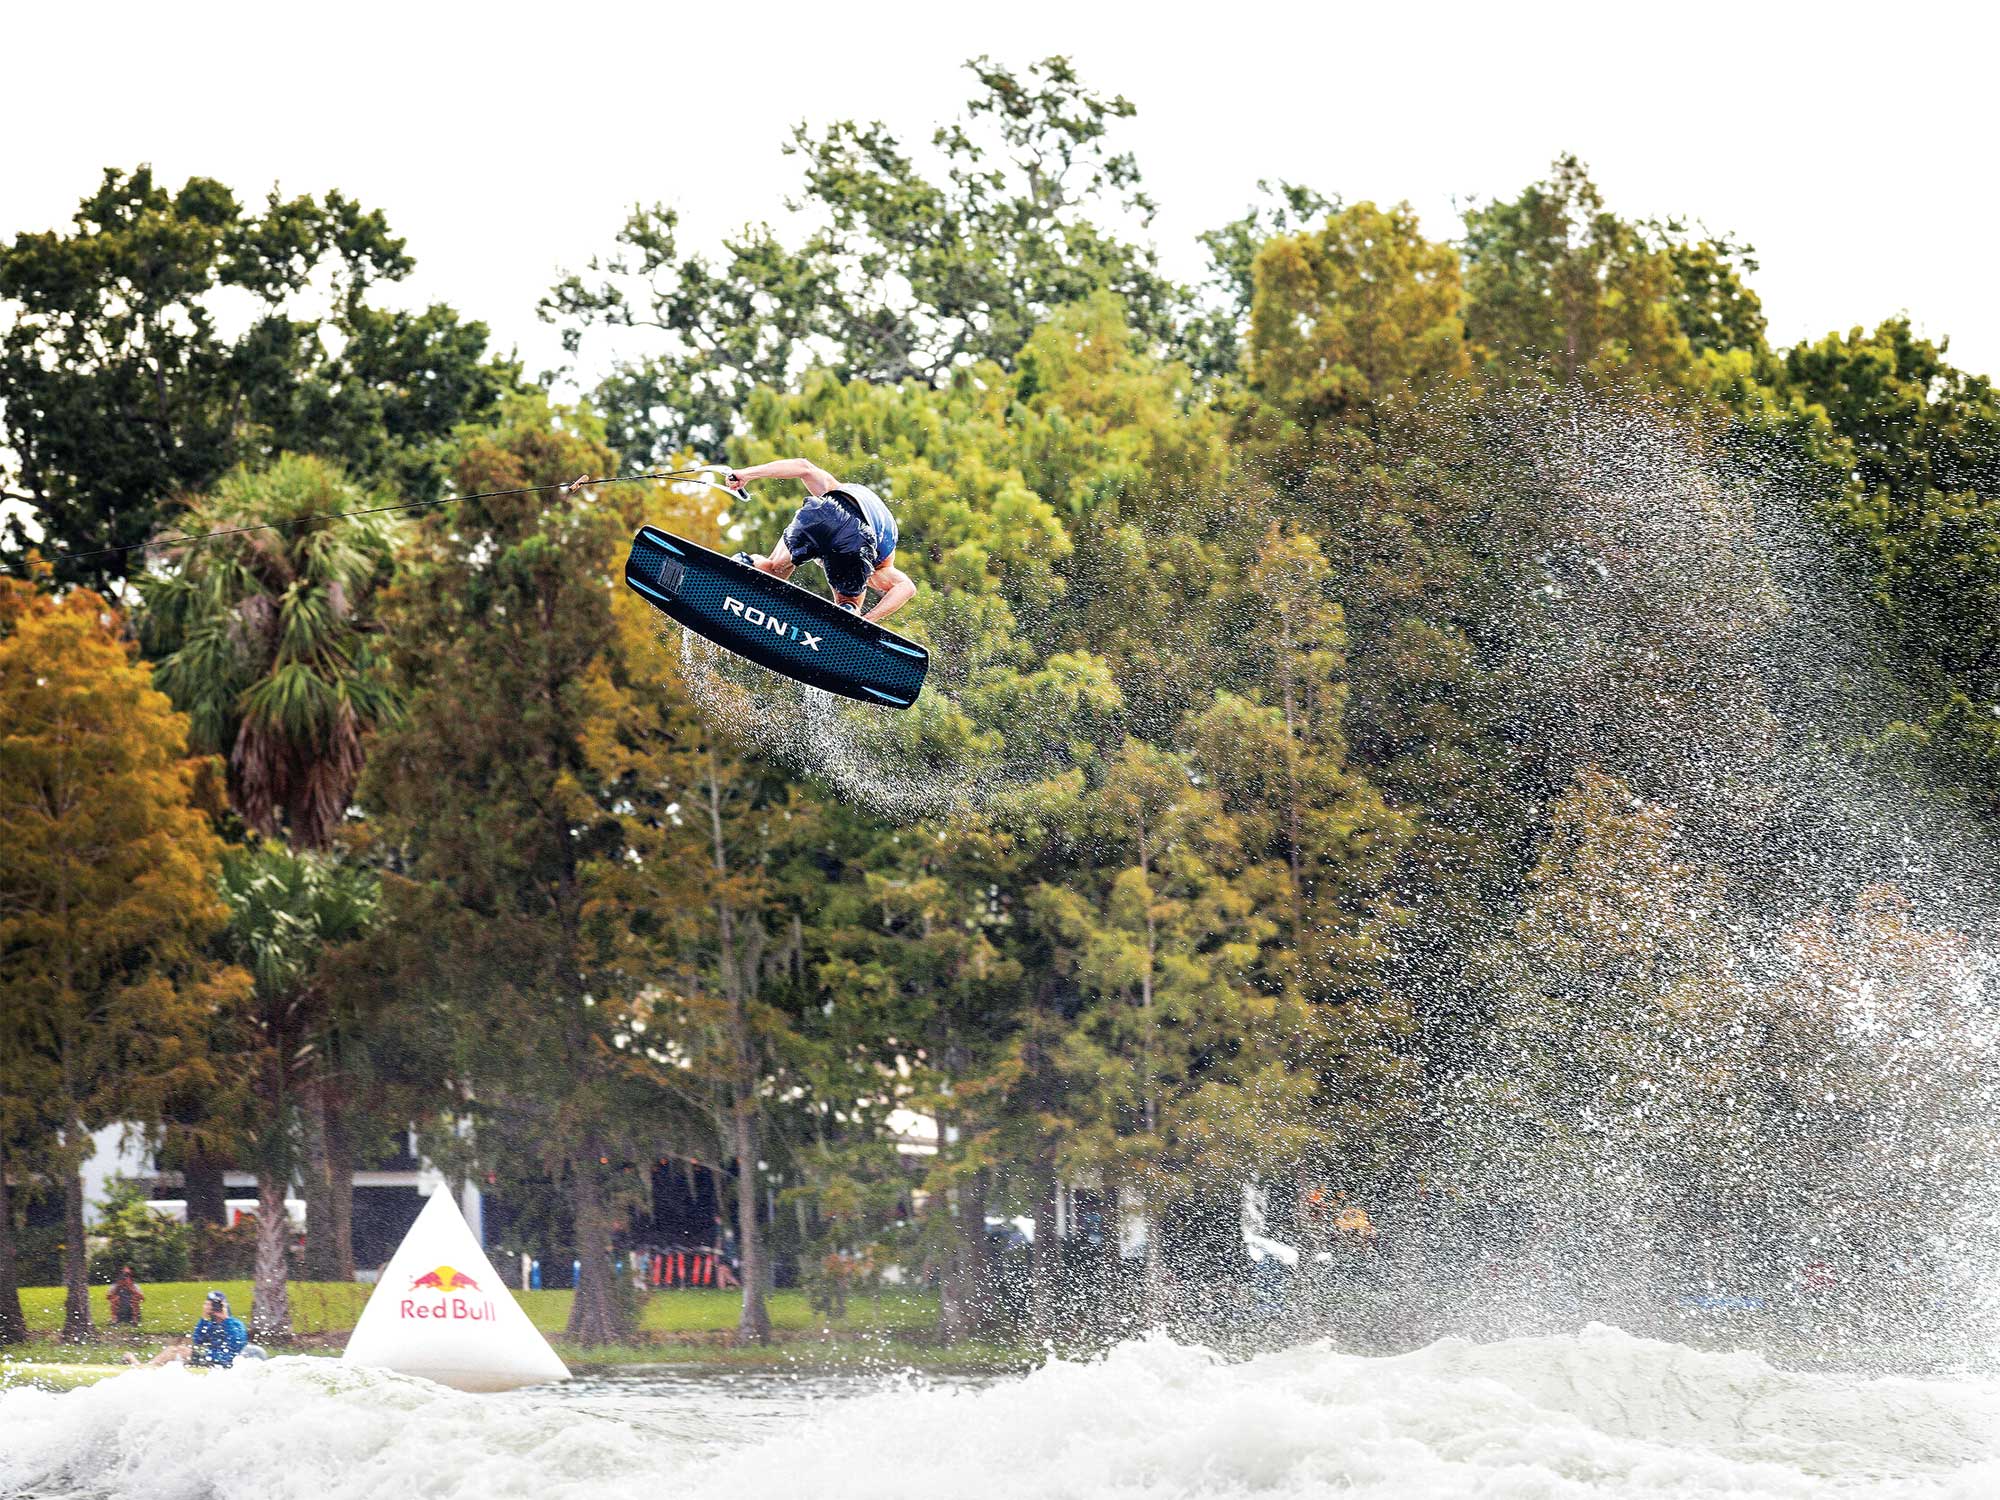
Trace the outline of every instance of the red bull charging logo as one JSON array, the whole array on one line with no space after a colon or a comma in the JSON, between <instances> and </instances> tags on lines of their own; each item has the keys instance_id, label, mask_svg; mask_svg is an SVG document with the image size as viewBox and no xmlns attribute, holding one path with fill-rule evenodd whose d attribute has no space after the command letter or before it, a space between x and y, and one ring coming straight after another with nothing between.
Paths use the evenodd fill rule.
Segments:
<instances>
[{"instance_id":1,"label":"red bull charging logo","mask_svg":"<svg viewBox=\"0 0 2000 1500\"><path fill-rule=\"evenodd\" d=\"M440 1294L432 1297L406 1296L400 1300L399 1315L406 1319L436 1319L454 1321L491 1321L495 1315L492 1301L481 1295L475 1300L457 1294L468 1292L481 1293L480 1283L473 1277L452 1267L442 1265L411 1279L409 1291Z\"/></svg>"}]
</instances>

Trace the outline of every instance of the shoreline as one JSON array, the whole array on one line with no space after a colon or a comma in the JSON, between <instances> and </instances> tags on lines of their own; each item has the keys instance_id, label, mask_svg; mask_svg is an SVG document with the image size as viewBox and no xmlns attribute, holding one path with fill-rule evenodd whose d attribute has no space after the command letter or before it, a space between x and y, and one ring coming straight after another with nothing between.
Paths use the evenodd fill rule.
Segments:
<instances>
[{"instance_id":1,"label":"shoreline","mask_svg":"<svg viewBox=\"0 0 2000 1500\"><path fill-rule=\"evenodd\" d=\"M575 1377L609 1376L649 1369L688 1371L790 1371L799 1373L914 1374L975 1377L1023 1374L1044 1362L1048 1353L1024 1346L983 1341L944 1346L918 1338L899 1338L872 1331L781 1330L766 1344L736 1344L729 1335L698 1331L644 1333L635 1341L585 1348L554 1337L550 1344ZM102 1333L90 1344L69 1344L48 1336L0 1347L0 1390L32 1385L67 1389L143 1368L171 1335ZM267 1346L271 1355L337 1359L344 1351L350 1330L298 1334L286 1342Z\"/></svg>"}]
</instances>

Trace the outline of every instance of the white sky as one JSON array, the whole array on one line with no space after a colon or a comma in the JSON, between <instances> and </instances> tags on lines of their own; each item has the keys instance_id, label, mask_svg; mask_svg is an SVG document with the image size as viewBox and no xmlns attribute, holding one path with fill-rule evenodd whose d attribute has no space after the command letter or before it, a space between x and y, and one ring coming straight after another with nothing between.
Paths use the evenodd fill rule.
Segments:
<instances>
[{"instance_id":1,"label":"white sky","mask_svg":"<svg viewBox=\"0 0 2000 1500\"><path fill-rule=\"evenodd\" d=\"M151 4L8 6L9 121L0 143L0 235L64 225L102 167L150 161L170 184L205 173L254 201L275 181L289 194L338 188L386 214L419 263L399 298L452 303L541 371L561 357L533 305L558 272L605 248L631 201L662 199L679 207L691 248L754 219L780 220L798 174L778 148L796 120L881 119L914 145L963 103L971 81L958 64L982 51L1016 67L1054 51L1073 56L1085 81L1139 106L1123 135L1162 210L1152 234L1173 274L1199 269L1193 234L1242 212L1259 177L1300 180L1347 199L1410 200L1433 235L1455 234L1454 200L1515 194L1564 149L1586 159L1616 212L1632 217L1683 214L1754 242L1764 267L1755 282L1780 342L1907 312L1969 368L2000 373L2000 304L1988 269L2000 230L2000 196L1992 188L1994 22L1976 6L1878 5L1849 20L1827 5L1430 4L1166 5L1014 0L997 5L787 3L625 4L588 0L536 8L402 4Z\"/></svg>"}]
</instances>

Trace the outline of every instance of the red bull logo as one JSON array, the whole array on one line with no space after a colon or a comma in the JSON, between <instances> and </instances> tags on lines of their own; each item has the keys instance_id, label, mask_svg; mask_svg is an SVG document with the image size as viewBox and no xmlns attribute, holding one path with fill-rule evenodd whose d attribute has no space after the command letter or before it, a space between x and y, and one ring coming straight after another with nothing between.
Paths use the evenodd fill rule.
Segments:
<instances>
[{"instance_id":1,"label":"red bull logo","mask_svg":"<svg viewBox=\"0 0 2000 1500\"><path fill-rule=\"evenodd\" d=\"M440 1266L411 1280L411 1289L428 1288L447 1292L461 1290L478 1290L481 1284L473 1277L450 1266Z\"/></svg>"},{"instance_id":2,"label":"red bull logo","mask_svg":"<svg viewBox=\"0 0 2000 1500\"><path fill-rule=\"evenodd\" d=\"M482 1295L475 1302L455 1293L482 1291L477 1279L452 1267L442 1265L411 1279L410 1292L424 1291L441 1294L434 1298L405 1297L400 1301L399 1315L407 1319L436 1319L454 1321L491 1321L495 1315L493 1303Z\"/></svg>"}]
</instances>

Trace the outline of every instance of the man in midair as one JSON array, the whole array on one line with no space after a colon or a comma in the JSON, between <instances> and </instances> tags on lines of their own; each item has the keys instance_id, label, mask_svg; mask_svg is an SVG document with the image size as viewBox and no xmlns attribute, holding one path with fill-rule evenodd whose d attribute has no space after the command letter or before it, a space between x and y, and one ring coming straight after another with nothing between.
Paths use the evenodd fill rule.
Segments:
<instances>
[{"instance_id":1,"label":"man in midair","mask_svg":"<svg viewBox=\"0 0 2000 1500\"><path fill-rule=\"evenodd\" d=\"M820 561L840 606L859 614L869 588L881 596L864 618L880 623L904 606L915 593L915 583L893 563L899 535L893 512L875 491L862 484L844 483L808 460L791 457L727 473L727 486L741 494L748 482L761 479L797 479L809 493L771 553L763 558L742 554L738 558L781 580L788 580L800 562Z\"/></svg>"}]
</instances>

